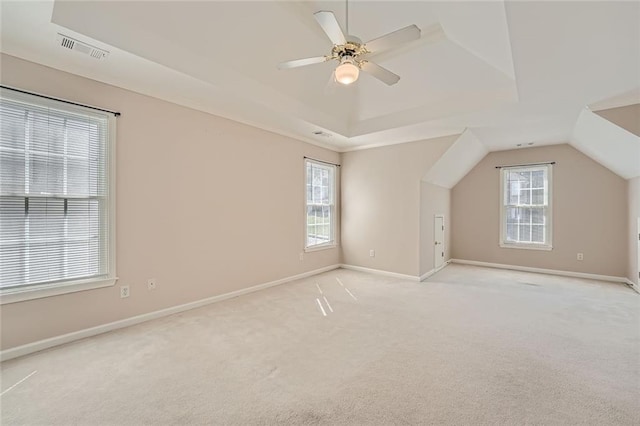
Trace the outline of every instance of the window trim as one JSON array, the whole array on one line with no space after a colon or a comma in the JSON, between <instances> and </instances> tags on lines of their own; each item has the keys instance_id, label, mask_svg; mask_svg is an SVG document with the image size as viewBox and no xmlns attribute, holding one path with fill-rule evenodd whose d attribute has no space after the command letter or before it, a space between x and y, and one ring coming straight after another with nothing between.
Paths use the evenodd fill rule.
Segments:
<instances>
[{"instance_id":1,"label":"window trim","mask_svg":"<svg viewBox=\"0 0 640 426\"><path fill-rule=\"evenodd\" d=\"M337 179L338 167L333 164L317 161L309 158L305 158L303 164L303 188L304 192L303 201L304 205L303 212L303 252L306 253L336 248L337 246L336 236L337 218L336 219L337 210L336 206L337 200ZM310 163L325 167L329 167L333 168L333 184L331 210L333 220L332 220L330 228L330 241L324 243L311 246L307 246L307 234L308 230L307 217L307 210L308 206L307 201L307 163Z\"/></svg>"},{"instance_id":2,"label":"window trim","mask_svg":"<svg viewBox=\"0 0 640 426\"><path fill-rule=\"evenodd\" d=\"M548 251L553 250L553 242L552 238L553 234L553 211L552 207L553 193L552 189L553 185L553 163L549 162L538 165L504 167L500 168L500 191L499 195L500 209L500 224L499 247L503 248ZM545 226L545 243L508 242L506 242L506 223L505 216L506 212L505 199L505 171L514 169L525 170L540 169L545 167L547 171L547 216L548 222Z\"/></svg>"},{"instance_id":3,"label":"window trim","mask_svg":"<svg viewBox=\"0 0 640 426\"><path fill-rule=\"evenodd\" d=\"M116 257L116 115L106 112L101 114L93 110L80 106L64 104L62 108L69 111L75 111L93 115L103 115L107 117L108 137L106 141L107 163L106 168L108 175L108 203L107 208L109 221L108 225L109 233L108 237L109 247L108 257L109 261L109 269L107 275L91 278L85 278L59 281L54 283L36 284L4 289L0 289L0 305L1 305L66 294L93 289L114 286L117 280ZM3 97L34 104L34 95L11 92L3 88L0 91ZM62 101L38 99L38 106L47 106L54 105L59 108Z\"/></svg>"}]
</instances>

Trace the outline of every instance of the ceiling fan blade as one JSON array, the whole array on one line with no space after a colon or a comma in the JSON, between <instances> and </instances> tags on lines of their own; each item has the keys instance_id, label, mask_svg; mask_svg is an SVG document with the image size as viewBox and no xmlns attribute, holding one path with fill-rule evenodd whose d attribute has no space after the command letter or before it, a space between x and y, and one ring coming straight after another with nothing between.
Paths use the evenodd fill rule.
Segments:
<instances>
[{"instance_id":1,"label":"ceiling fan blade","mask_svg":"<svg viewBox=\"0 0 640 426\"><path fill-rule=\"evenodd\" d=\"M317 57L301 59L289 61L278 64L278 69L282 70L287 69L299 67L324 62L330 59L330 57L323 56Z\"/></svg>"},{"instance_id":2,"label":"ceiling fan blade","mask_svg":"<svg viewBox=\"0 0 640 426\"><path fill-rule=\"evenodd\" d=\"M314 17L327 35L334 45L341 45L346 44L346 40L343 32L332 11L319 11L314 13Z\"/></svg>"},{"instance_id":3,"label":"ceiling fan blade","mask_svg":"<svg viewBox=\"0 0 640 426\"><path fill-rule=\"evenodd\" d=\"M395 31L372 40L365 43L366 49L370 52L380 52L420 38L421 30L415 25L411 25Z\"/></svg>"},{"instance_id":4,"label":"ceiling fan blade","mask_svg":"<svg viewBox=\"0 0 640 426\"><path fill-rule=\"evenodd\" d=\"M361 69L376 78L389 85L395 84L400 80L400 76L399 76L384 68L372 62L367 61L363 61L361 65Z\"/></svg>"}]
</instances>

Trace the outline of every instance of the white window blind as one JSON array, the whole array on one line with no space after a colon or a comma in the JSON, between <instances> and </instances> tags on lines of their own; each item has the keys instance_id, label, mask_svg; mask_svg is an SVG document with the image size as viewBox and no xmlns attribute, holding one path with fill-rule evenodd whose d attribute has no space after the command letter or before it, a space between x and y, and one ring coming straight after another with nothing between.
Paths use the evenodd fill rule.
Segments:
<instances>
[{"instance_id":1,"label":"white window blind","mask_svg":"<svg viewBox=\"0 0 640 426\"><path fill-rule=\"evenodd\" d=\"M551 248L551 208L550 197L551 165L540 165L540 166L506 167L501 169L502 189L501 244L505 246L512 245L534 248Z\"/></svg>"},{"instance_id":2,"label":"white window blind","mask_svg":"<svg viewBox=\"0 0 640 426\"><path fill-rule=\"evenodd\" d=\"M331 246L335 244L335 182L336 166L317 162L309 159L305 159L306 171L306 240L305 247L310 248L326 246Z\"/></svg>"},{"instance_id":3,"label":"white window blind","mask_svg":"<svg viewBox=\"0 0 640 426\"><path fill-rule=\"evenodd\" d=\"M53 286L74 281L113 277L110 219L109 145L110 115L88 109L30 95L19 94L3 89L0 98L0 289L4 290L43 285Z\"/></svg>"}]
</instances>

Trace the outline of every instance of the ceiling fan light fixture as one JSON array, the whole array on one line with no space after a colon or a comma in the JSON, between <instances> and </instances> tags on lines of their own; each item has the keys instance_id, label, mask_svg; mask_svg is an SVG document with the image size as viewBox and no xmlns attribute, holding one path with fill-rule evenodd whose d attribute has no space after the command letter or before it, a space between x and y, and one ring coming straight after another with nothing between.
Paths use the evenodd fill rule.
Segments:
<instances>
[{"instance_id":1,"label":"ceiling fan light fixture","mask_svg":"<svg viewBox=\"0 0 640 426\"><path fill-rule=\"evenodd\" d=\"M340 64L335 70L335 78L337 82L344 85L348 85L354 82L358 79L360 69L354 62L351 58L346 57L342 60Z\"/></svg>"}]
</instances>

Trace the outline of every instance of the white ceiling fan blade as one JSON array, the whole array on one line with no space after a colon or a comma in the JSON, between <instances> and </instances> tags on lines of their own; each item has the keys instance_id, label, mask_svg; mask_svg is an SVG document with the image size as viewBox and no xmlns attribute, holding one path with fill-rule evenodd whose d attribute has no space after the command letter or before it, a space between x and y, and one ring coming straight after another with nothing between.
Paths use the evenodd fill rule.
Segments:
<instances>
[{"instance_id":1,"label":"white ceiling fan blade","mask_svg":"<svg viewBox=\"0 0 640 426\"><path fill-rule=\"evenodd\" d=\"M317 57L301 59L289 61L278 64L278 69L282 70L287 69L299 67L324 62L331 58L324 56L320 56L322 57Z\"/></svg>"},{"instance_id":2,"label":"white ceiling fan blade","mask_svg":"<svg viewBox=\"0 0 640 426\"><path fill-rule=\"evenodd\" d=\"M314 17L327 35L334 45L341 45L346 44L346 40L343 32L334 15L332 11L319 11L314 13Z\"/></svg>"},{"instance_id":3,"label":"white ceiling fan blade","mask_svg":"<svg viewBox=\"0 0 640 426\"><path fill-rule=\"evenodd\" d=\"M361 69L376 78L389 85L395 84L400 80L400 76L399 76L384 68L372 62L367 61L363 61L361 65Z\"/></svg>"},{"instance_id":4,"label":"white ceiling fan blade","mask_svg":"<svg viewBox=\"0 0 640 426\"><path fill-rule=\"evenodd\" d=\"M415 25L411 25L395 31L372 40L365 43L366 49L371 53L387 50L400 45L420 38L421 30Z\"/></svg>"}]
</instances>

